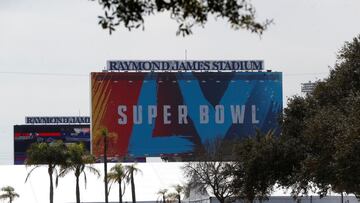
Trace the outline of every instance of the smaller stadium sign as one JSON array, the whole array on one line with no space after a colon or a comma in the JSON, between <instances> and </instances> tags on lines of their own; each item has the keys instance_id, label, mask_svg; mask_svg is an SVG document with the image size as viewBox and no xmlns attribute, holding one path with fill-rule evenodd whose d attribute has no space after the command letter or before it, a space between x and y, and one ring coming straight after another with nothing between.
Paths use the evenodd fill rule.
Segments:
<instances>
[{"instance_id":1,"label":"smaller stadium sign","mask_svg":"<svg viewBox=\"0 0 360 203\"><path fill-rule=\"evenodd\" d=\"M71 117L25 117L25 123L28 124L82 124L80 123L86 124L90 124L90 117L86 117L75 116Z\"/></svg>"},{"instance_id":2,"label":"smaller stadium sign","mask_svg":"<svg viewBox=\"0 0 360 203\"><path fill-rule=\"evenodd\" d=\"M42 142L49 143L56 140L62 140L65 144L76 143L83 143L86 149L90 151L90 124L54 124L44 125L40 124L38 125L14 125L14 164L24 164L27 157L27 151L32 144Z\"/></svg>"},{"instance_id":3,"label":"smaller stadium sign","mask_svg":"<svg viewBox=\"0 0 360 203\"><path fill-rule=\"evenodd\" d=\"M301 83L301 92L304 93L310 93L315 89L316 83L314 82L309 81L308 83Z\"/></svg>"},{"instance_id":4,"label":"smaller stadium sign","mask_svg":"<svg viewBox=\"0 0 360 203\"><path fill-rule=\"evenodd\" d=\"M107 71L170 71L245 71L264 70L264 60L217 60L209 61L211 60L191 61L183 60L153 61L152 60L146 61L142 61L138 60L134 61L118 60L108 60L107 63Z\"/></svg>"}]
</instances>

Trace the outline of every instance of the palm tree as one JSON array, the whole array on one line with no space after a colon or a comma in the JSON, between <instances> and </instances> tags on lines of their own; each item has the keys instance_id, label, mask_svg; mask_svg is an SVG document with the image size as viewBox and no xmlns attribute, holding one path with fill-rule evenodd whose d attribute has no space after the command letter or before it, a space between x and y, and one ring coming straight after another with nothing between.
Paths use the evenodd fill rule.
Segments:
<instances>
[{"instance_id":1,"label":"palm tree","mask_svg":"<svg viewBox=\"0 0 360 203\"><path fill-rule=\"evenodd\" d=\"M49 195L50 203L53 203L54 194L53 179L53 173L57 174L56 167L64 164L66 160L67 153L66 152L66 147L60 139L51 143L33 143L27 152L27 158L25 162L26 166L34 166L28 173L25 182L27 181L31 174L35 169L39 167L43 164L47 165L48 169L48 173L50 181L50 190Z\"/></svg>"},{"instance_id":2,"label":"palm tree","mask_svg":"<svg viewBox=\"0 0 360 203\"><path fill-rule=\"evenodd\" d=\"M174 196L175 194L176 199L178 200L178 203L181 203L181 195L184 191L184 187L182 185L178 184L176 185L173 186L173 187L175 191Z\"/></svg>"},{"instance_id":3,"label":"palm tree","mask_svg":"<svg viewBox=\"0 0 360 203\"><path fill-rule=\"evenodd\" d=\"M131 164L133 165L129 165L125 166L127 177L127 182L130 182L131 184L132 200L133 203L136 203L136 195L135 191L134 174L138 173L136 172L140 172L142 171L138 168L137 168L135 164Z\"/></svg>"},{"instance_id":4,"label":"palm tree","mask_svg":"<svg viewBox=\"0 0 360 203\"><path fill-rule=\"evenodd\" d=\"M166 202L169 203L176 203L178 201L178 197L177 193L173 192L169 193L168 194L166 197Z\"/></svg>"},{"instance_id":5,"label":"palm tree","mask_svg":"<svg viewBox=\"0 0 360 203\"><path fill-rule=\"evenodd\" d=\"M19 197L19 194L16 193L13 187L9 186L5 186L7 187L2 187L1 190L2 192L6 192L5 193L0 195L0 199L6 199L10 200L7 202L11 203L12 203L12 202L15 198Z\"/></svg>"},{"instance_id":6,"label":"palm tree","mask_svg":"<svg viewBox=\"0 0 360 203\"><path fill-rule=\"evenodd\" d=\"M161 189L156 193L161 196L159 197L162 198L162 203L166 203L166 195L168 191L168 189Z\"/></svg>"},{"instance_id":7,"label":"palm tree","mask_svg":"<svg viewBox=\"0 0 360 203\"><path fill-rule=\"evenodd\" d=\"M108 203L108 191L107 164L107 160L108 144L108 140L115 137L116 139L117 135L116 133L110 133L106 127L100 127L99 129L95 131L94 139L94 143L95 141L96 145L100 145L101 141L103 144L104 163L104 179L105 197L105 203Z\"/></svg>"},{"instance_id":8,"label":"palm tree","mask_svg":"<svg viewBox=\"0 0 360 203\"><path fill-rule=\"evenodd\" d=\"M76 144L77 143L74 143L67 145L68 158L64 164L62 165L60 170L59 177L63 177L70 172L73 171L76 178L76 203L80 203L80 197L79 178L81 174L84 174L85 187L86 187L87 181L85 170L86 169L99 177L100 175L99 171L91 165L87 165L87 164L91 164L95 162L95 157L93 156L87 151L82 143Z\"/></svg>"},{"instance_id":9,"label":"palm tree","mask_svg":"<svg viewBox=\"0 0 360 203\"><path fill-rule=\"evenodd\" d=\"M122 198L125 192L125 186L124 182L126 178L126 174L125 169L122 164L117 164L111 168L109 173L108 174L107 179L108 177L108 182L114 183L112 182L117 182L119 187L119 203L122 203ZM123 185L123 190L122 188ZM110 192L110 189L109 190Z\"/></svg>"},{"instance_id":10,"label":"palm tree","mask_svg":"<svg viewBox=\"0 0 360 203\"><path fill-rule=\"evenodd\" d=\"M166 195L167 194L163 194L163 202L171 203L175 203L176 202L181 203L181 196L185 189L184 186L183 186L179 184L175 185L173 185L172 188L176 191L174 192L169 193ZM162 193L160 192L164 190L161 190L157 193L160 194ZM166 188L165 190L167 191Z\"/></svg>"}]
</instances>

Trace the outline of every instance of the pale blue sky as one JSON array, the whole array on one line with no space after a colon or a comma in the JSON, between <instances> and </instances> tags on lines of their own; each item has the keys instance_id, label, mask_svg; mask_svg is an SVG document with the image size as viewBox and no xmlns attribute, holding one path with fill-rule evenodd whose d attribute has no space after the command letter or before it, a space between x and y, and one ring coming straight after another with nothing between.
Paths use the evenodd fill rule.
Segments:
<instances>
[{"instance_id":1,"label":"pale blue sky","mask_svg":"<svg viewBox=\"0 0 360 203\"><path fill-rule=\"evenodd\" d=\"M194 29L194 35L185 38L175 35L177 24L170 20L168 14L163 14L145 19L145 31L139 30L131 32L121 28L111 36L97 25L97 18L102 12L96 1L79 0L0 0L0 140L0 164L12 164L13 136L13 124L23 124L25 116L46 116L89 115L90 104L89 81L88 75L92 71L100 71L105 65L107 59L155 59L159 60L184 59L185 48L188 54L188 59L198 60L235 59L263 59L267 69L284 72L284 101L291 95L300 94L300 83L325 77L330 66L334 65L337 51L346 40L350 40L360 33L358 22L360 18L360 0L271 0L254 0L253 2L257 9L259 19L273 18L275 23L260 37L245 31L235 31L223 20L212 20L203 28Z\"/></svg>"}]
</instances>

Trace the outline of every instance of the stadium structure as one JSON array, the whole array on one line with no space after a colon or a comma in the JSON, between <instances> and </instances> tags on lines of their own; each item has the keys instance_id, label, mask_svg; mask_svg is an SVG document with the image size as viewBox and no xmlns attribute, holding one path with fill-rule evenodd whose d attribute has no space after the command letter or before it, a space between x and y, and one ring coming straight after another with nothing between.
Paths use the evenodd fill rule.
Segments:
<instances>
[{"instance_id":1,"label":"stadium structure","mask_svg":"<svg viewBox=\"0 0 360 203\"><path fill-rule=\"evenodd\" d=\"M279 133L278 117L282 110L282 73L264 70L263 61L256 60L252 61L108 61L106 71L91 73L92 143L92 153L100 159L103 152L103 146L95 143L99 136L97 132L103 128L114 135L115 139L110 140L108 155L110 160L121 161L133 160L142 161L147 157L162 157L169 160L187 160L188 157L192 157L196 151L202 148L205 142L218 138L228 140L254 135L257 129L263 132L272 131Z\"/></svg>"}]
</instances>

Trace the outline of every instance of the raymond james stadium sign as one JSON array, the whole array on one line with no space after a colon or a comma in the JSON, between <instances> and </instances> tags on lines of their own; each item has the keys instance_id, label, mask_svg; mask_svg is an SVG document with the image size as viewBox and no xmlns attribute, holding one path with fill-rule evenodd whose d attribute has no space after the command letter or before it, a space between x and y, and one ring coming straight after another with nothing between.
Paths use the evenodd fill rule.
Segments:
<instances>
[{"instance_id":1,"label":"raymond james stadium sign","mask_svg":"<svg viewBox=\"0 0 360 203\"><path fill-rule=\"evenodd\" d=\"M264 61L260 60L216 60L186 61L171 60L165 61L140 61L112 60L108 60L107 63L107 71L245 71L264 70Z\"/></svg>"},{"instance_id":2,"label":"raymond james stadium sign","mask_svg":"<svg viewBox=\"0 0 360 203\"><path fill-rule=\"evenodd\" d=\"M26 124L75 124L86 123L86 124L90 123L90 117L84 117L75 116L71 117L26 117L25 120Z\"/></svg>"}]
</instances>

